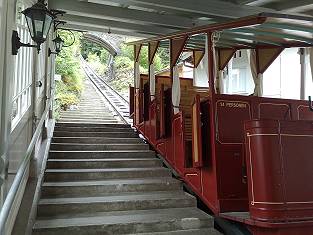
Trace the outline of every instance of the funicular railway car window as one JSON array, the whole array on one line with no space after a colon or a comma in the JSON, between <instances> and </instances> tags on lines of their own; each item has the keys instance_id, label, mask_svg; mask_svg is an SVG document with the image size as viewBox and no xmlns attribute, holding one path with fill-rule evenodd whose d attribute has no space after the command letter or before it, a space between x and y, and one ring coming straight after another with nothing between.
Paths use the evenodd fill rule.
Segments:
<instances>
[{"instance_id":1,"label":"funicular railway car window","mask_svg":"<svg viewBox=\"0 0 313 235\"><path fill-rule=\"evenodd\" d=\"M33 50L30 48L22 47L16 58L16 62L15 69L13 85L13 97L12 104L13 108L12 113L12 130L16 126L23 116L31 104L32 80L33 70L32 66L33 62ZM16 21L18 34L19 34L22 42L28 43L32 42L30 35L28 31L27 25L24 17L22 17L19 10L28 7L18 0L17 7L17 14Z\"/></svg>"}]
</instances>

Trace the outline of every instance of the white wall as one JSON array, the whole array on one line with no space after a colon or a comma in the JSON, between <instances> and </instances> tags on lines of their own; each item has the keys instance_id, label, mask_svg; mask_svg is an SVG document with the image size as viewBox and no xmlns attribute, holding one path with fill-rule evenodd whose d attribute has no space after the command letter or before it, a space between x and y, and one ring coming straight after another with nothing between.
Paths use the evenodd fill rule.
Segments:
<instances>
[{"instance_id":1,"label":"white wall","mask_svg":"<svg viewBox=\"0 0 313 235\"><path fill-rule=\"evenodd\" d=\"M207 35L206 37L205 50L205 54L202 59L198 66L198 67L193 70L193 85L199 87L209 87L208 78L208 48Z\"/></svg>"},{"instance_id":2,"label":"white wall","mask_svg":"<svg viewBox=\"0 0 313 235\"><path fill-rule=\"evenodd\" d=\"M226 81L227 83L226 88L227 86L227 90L226 92L230 94L249 95L253 93L254 89L254 84L253 79L251 73L249 59L248 54L248 50L240 50L235 53L235 54L232 59L232 65L231 74L230 78Z\"/></svg>"},{"instance_id":3,"label":"white wall","mask_svg":"<svg viewBox=\"0 0 313 235\"><path fill-rule=\"evenodd\" d=\"M291 99L300 99L300 93L301 73L300 56L298 53L298 48L289 48L284 50L281 54L273 63L267 70L264 74L263 79L264 84L263 85L263 96L266 97L286 98Z\"/></svg>"},{"instance_id":4,"label":"white wall","mask_svg":"<svg viewBox=\"0 0 313 235\"><path fill-rule=\"evenodd\" d=\"M0 0L0 97L0 154L5 160L5 165L3 168L0 161L0 176L5 180L4 185L0 179L1 191L0 205L4 201L13 179L20 164L24 157L36 126L33 117L37 115L37 120L41 118L42 113L45 107L45 98L46 94L50 94L50 83L46 82L47 78L51 78L51 70L54 66L54 60L47 59L47 43L41 46L41 52L38 56L35 48L22 48L19 52L19 56L13 56L11 51L12 45L11 41L12 31L17 29L17 22L22 18L15 12L21 12L20 6L23 5L23 9L31 5L36 1L30 0ZM25 182L18 192L20 192L14 206L14 210L10 216L10 222L7 229L7 234L10 234L20 202L22 198L27 178L22 181ZM26 82L25 78L28 73L30 74L29 103L25 104L25 98L21 92L25 87ZM12 113L16 111L13 101L15 97L19 97L18 106L20 110L18 118L12 123ZM40 88L35 88L35 82L40 79L44 85ZM28 42L27 34L23 34L21 38L21 42ZM40 148L41 141L38 141L35 148L37 150ZM51 68L48 72L46 68ZM37 156L38 152L33 155Z\"/></svg>"},{"instance_id":5,"label":"white wall","mask_svg":"<svg viewBox=\"0 0 313 235\"><path fill-rule=\"evenodd\" d=\"M305 61L306 67L305 84L305 97L307 98L309 96L313 96L313 79L311 69L312 69L309 62L310 59L309 54L307 49L306 51L306 55Z\"/></svg>"}]
</instances>

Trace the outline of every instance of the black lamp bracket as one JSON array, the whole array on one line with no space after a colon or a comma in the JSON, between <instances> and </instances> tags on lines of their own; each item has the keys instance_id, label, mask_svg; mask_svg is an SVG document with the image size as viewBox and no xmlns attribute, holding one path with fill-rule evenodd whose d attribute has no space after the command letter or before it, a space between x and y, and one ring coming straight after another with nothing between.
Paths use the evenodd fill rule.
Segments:
<instances>
[{"instance_id":1,"label":"black lamp bracket","mask_svg":"<svg viewBox=\"0 0 313 235\"><path fill-rule=\"evenodd\" d=\"M54 9L50 9L50 11L53 15L55 18L59 15L62 16L66 13L65 11Z\"/></svg>"},{"instance_id":2,"label":"black lamp bracket","mask_svg":"<svg viewBox=\"0 0 313 235\"><path fill-rule=\"evenodd\" d=\"M66 25L64 24L68 23L64 21L54 20L54 30L55 32L58 28L58 26L62 24L62 25Z\"/></svg>"},{"instance_id":3,"label":"black lamp bracket","mask_svg":"<svg viewBox=\"0 0 313 235\"><path fill-rule=\"evenodd\" d=\"M51 54L59 55L57 54L59 53L52 51L51 51L50 47L48 50L48 56L49 58Z\"/></svg>"},{"instance_id":4,"label":"black lamp bracket","mask_svg":"<svg viewBox=\"0 0 313 235\"><path fill-rule=\"evenodd\" d=\"M309 107L312 112L313 110L313 106L311 96L309 96Z\"/></svg>"},{"instance_id":5,"label":"black lamp bracket","mask_svg":"<svg viewBox=\"0 0 313 235\"><path fill-rule=\"evenodd\" d=\"M68 31L71 33L72 37L72 39L73 39L71 43L67 45L63 45L63 47L69 47L73 45L75 43L76 39L75 35L71 30L67 29L63 29L61 30Z\"/></svg>"},{"instance_id":6,"label":"black lamp bracket","mask_svg":"<svg viewBox=\"0 0 313 235\"><path fill-rule=\"evenodd\" d=\"M21 42L19 36L18 37L18 32L14 30L12 33L12 55L16 55L18 54L18 50L22 47L32 47L37 48L38 54L40 50L40 45L33 45L29 43L26 44Z\"/></svg>"}]
</instances>

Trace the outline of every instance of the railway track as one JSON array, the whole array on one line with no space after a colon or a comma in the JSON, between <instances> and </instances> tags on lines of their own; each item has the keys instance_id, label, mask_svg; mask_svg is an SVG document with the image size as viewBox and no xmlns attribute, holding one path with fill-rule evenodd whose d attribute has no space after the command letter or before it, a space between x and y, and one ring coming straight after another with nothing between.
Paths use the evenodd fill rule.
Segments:
<instances>
[{"instance_id":1,"label":"railway track","mask_svg":"<svg viewBox=\"0 0 313 235\"><path fill-rule=\"evenodd\" d=\"M89 66L85 60L81 58L82 68L83 66L84 71L89 79L108 102L113 109L123 122L127 124L132 124L132 119L129 118L129 102L117 92L109 85L99 76L95 73L93 69Z\"/></svg>"}]
</instances>

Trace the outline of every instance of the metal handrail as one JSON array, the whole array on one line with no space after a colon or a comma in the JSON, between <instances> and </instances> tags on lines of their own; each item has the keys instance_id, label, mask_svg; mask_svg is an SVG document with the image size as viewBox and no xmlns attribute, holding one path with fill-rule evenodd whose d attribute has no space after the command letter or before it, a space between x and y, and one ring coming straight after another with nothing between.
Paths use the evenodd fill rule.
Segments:
<instances>
[{"instance_id":1,"label":"metal handrail","mask_svg":"<svg viewBox=\"0 0 313 235\"><path fill-rule=\"evenodd\" d=\"M2 207L1 209L0 216L0 234L3 235L5 234L5 229L6 223L14 202L16 198L18 190L19 190L21 183L23 179L29 163L31 159L32 153L35 145L41 133L43 124L47 117L52 103L51 100L50 100L40 120L33 136L25 154L25 156L22 162L19 167L16 175Z\"/></svg>"}]
</instances>

